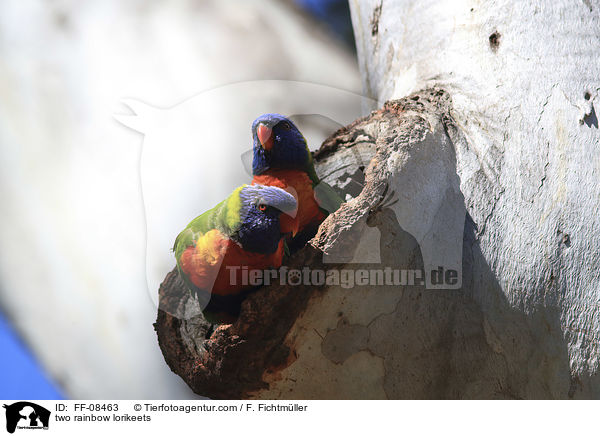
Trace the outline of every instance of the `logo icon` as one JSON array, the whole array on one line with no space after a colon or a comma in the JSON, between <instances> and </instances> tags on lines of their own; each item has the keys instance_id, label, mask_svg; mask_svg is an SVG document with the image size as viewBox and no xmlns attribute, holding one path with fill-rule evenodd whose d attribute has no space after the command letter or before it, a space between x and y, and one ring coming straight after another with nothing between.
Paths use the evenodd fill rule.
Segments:
<instances>
[{"instance_id":1,"label":"logo icon","mask_svg":"<svg viewBox=\"0 0 600 436\"><path fill-rule=\"evenodd\" d=\"M14 433L16 429L48 429L51 412L43 407L31 402L22 401L7 405L2 405L6 410L6 428L9 433Z\"/></svg>"}]
</instances>

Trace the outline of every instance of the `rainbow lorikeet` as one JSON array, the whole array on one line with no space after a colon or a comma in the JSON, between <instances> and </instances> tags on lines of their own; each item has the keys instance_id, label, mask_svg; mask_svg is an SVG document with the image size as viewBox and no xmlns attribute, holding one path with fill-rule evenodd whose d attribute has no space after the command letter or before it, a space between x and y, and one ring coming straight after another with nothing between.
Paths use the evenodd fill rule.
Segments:
<instances>
[{"instance_id":1,"label":"rainbow lorikeet","mask_svg":"<svg viewBox=\"0 0 600 436\"><path fill-rule=\"evenodd\" d=\"M298 224L299 234L290 244L290 249L294 251L304 245L316 232L320 224L329 213L337 210L343 201L330 186L319 180L314 168L312 154L309 149L305 138L292 121L280 114L263 114L252 123L253 149L253 160L252 165L253 179L252 183L279 187L293 192L298 201L298 211L295 218Z\"/></svg>"},{"instance_id":2,"label":"rainbow lorikeet","mask_svg":"<svg viewBox=\"0 0 600 436\"><path fill-rule=\"evenodd\" d=\"M226 200L191 221L188 225L176 238L173 249L176 258L178 271L189 289L196 295L206 319L213 323L232 323L239 313L241 303L253 287L244 282L242 275L242 267L260 270L281 266L285 248L284 240L287 233L296 234L298 222L293 219L297 208L297 201L291 194L279 188L260 185L243 185L233 191Z\"/></svg>"}]
</instances>

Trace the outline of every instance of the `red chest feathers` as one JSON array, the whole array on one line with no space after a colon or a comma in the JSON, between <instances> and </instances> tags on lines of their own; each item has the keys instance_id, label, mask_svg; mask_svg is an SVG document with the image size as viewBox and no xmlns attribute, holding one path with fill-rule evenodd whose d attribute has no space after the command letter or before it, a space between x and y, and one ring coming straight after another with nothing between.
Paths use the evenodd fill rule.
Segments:
<instances>
[{"instance_id":1,"label":"red chest feathers","mask_svg":"<svg viewBox=\"0 0 600 436\"><path fill-rule=\"evenodd\" d=\"M309 224L314 223L319 224L325 217L314 197L313 183L306 172L298 170L269 170L263 174L255 176L252 183L278 187L283 189L292 188L296 192L291 192L296 198L298 202L298 211L296 217L300 229L304 228Z\"/></svg>"},{"instance_id":2,"label":"red chest feathers","mask_svg":"<svg viewBox=\"0 0 600 436\"><path fill-rule=\"evenodd\" d=\"M181 260L182 269L195 286L201 290L224 296L236 294L249 287L243 285L242 274L242 267L246 267L250 270L254 269L263 270L273 267L277 268L281 266L284 250L282 240L274 253L265 255L245 252L237 243L222 237L217 230L213 230L197 242L196 246L190 246L182 253Z\"/></svg>"}]
</instances>

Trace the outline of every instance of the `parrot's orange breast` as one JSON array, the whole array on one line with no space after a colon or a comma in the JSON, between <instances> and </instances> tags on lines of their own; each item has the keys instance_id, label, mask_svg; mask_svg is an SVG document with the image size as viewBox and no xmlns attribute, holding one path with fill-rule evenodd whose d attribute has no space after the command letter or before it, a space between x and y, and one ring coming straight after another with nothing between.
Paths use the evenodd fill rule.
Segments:
<instances>
[{"instance_id":1,"label":"parrot's orange breast","mask_svg":"<svg viewBox=\"0 0 600 436\"><path fill-rule=\"evenodd\" d=\"M283 189L292 188L296 192L290 192L296 197L298 204L298 210L295 219L298 223L298 227L301 231L310 224L320 224L326 216L320 208L315 199L313 188L313 183L306 172L298 170L269 170L260 175L255 175L251 184L259 184L278 187Z\"/></svg>"},{"instance_id":2,"label":"parrot's orange breast","mask_svg":"<svg viewBox=\"0 0 600 436\"><path fill-rule=\"evenodd\" d=\"M198 239L195 246L188 247L181 255L181 268L192 283L201 290L224 296L237 294L253 286L243 284L242 267L247 267L247 270L263 270L273 267L277 268L281 267L284 250L284 243L282 239L275 252L270 254L262 254L247 252L234 241L226 237L219 231L215 229L208 232Z\"/></svg>"}]
</instances>

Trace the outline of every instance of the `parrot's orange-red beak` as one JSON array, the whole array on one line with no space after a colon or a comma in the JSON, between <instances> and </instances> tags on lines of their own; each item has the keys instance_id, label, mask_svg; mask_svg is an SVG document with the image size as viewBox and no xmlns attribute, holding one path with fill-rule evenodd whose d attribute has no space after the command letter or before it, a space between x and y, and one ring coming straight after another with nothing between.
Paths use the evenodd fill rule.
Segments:
<instances>
[{"instance_id":1,"label":"parrot's orange-red beak","mask_svg":"<svg viewBox=\"0 0 600 436\"><path fill-rule=\"evenodd\" d=\"M282 234L286 234L291 233L293 238L298 233L299 229L299 220L287 214L283 213L280 217L280 226Z\"/></svg>"},{"instance_id":2,"label":"parrot's orange-red beak","mask_svg":"<svg viewBox=\"0 0 600 436\"><path fill-rule=\"evenodd\" d=\"M257 131L257 135L263 149L270 151L273 146L272 129L262 123L258 125Z\"/></svg>"}]
</instances>

